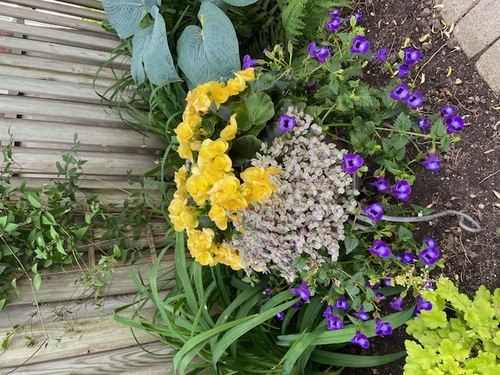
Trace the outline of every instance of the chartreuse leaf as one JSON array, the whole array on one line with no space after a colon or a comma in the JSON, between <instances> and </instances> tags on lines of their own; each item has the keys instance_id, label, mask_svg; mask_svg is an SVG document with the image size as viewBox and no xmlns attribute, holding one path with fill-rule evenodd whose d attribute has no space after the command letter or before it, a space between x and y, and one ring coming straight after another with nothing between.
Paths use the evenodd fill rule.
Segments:
<instances>
[{"instance_id":1,"label":"chartreuse leaf","mask_svg":"<svg viewBox=\"0 0 500 375\"><path fill-rule=\"evenodd\" d=\"M140 23L143 18L151 9L154 6L160 5L161 0L103 0L102 3L108 19L110 23L117 32L120 39L125 39L134 35L140 29Z\"/></svg>"},{"instance_id":2,"label":"chartreuse leaf","mask_svg":"<svg viewBox=\"0 0 500 375\"><path fill-rule=\"evenodd\" d=\"M228 17L216 6L207 2L203 2L198 13L202 28L195 25L190 25L185 28L178 40L177 46L178 60L178 65L184 73L189 83L194 86L213 80L217 81L229 79L241 66L239 55L239 51L238 42L234 28Z\"/></svg>"}]
</instances>

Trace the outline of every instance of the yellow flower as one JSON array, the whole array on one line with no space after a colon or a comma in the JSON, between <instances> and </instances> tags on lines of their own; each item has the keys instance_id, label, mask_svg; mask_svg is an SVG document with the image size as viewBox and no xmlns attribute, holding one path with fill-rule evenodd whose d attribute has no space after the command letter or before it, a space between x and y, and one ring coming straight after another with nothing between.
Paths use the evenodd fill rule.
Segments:
<instances>
[{"instance_id":1,"label":"yellow flower","mask_svg":"<svg viewBox=\"0 0 500 375\"><path fill-rule=\"evenodd\" d=\"M189 141L180 139L179 142L179 146L177 151L180 157L184 159L188 159L193 162L193 155L190 142Z\"/></svg>"},{"instance_id":2,"label":"yellow flower","mask_svg":"<svg viewBox=\"0 0 500 375\"><path fill-rule=\"evenodd\" d=\"M169 217L171 221L174 226L174 230L180 232L191 229L198 227L198 220L197 218L199 214L198 210L195 207L187 205L187 199L178 198L174 198L170 203L168 209L169 213Z\"/></svg>"},{"instance_id":3,"label":"yellow flower","mask_svg":"<svg viewBox=\"0 0 500 375\"><path fill-rule=\"evenodd\" d=\"M206 160L205 161L213 159L220 155L224 154L227 150L229 146L227 142L221 139L218 139L214 141L210 139L205 139L201 144L199 152L199 157Z\"/></svg>"},{"instance_id":4,"label":"yellow flower","mask_svg":"<svg viewBox=\"0 0 500 375\"><path fill-rule=\"evenodd\" d=\"M186 181L187 177L187 171L186 167L182 166L179 170L174 173L174 181L178 190L184 190L185 188Z\"/></svg>"},{"instance_id":5,"label":"yellow flower","mask_svg":"<svg viewBox=\"0 0 500 375\"><path fill-rule=\"evenodd\" d=\"M232 176L227 176L222 179L218 180L213 186L208 193L210 195L210 199L213 204L216 204L226 210L235 211L243 210L248 206L247 202L244 198L239 189L240 187L240 181L236 177Z\"/></svg>"},{"instance_id":6,"label":"yellow flower","mask_svg":"<svg viewBox=\"0 0 500 375\"><path fill-rule=\"evenodd\" d=\"M204 161L199 158L200 167L201 173L211 185L215 184L219 180L229 175L234 175L231 173L232 169L232 162L227 154L217 156L214 160L206 160Z\"/></svg>"},{"instance_id":7,"label":"yellow flower","mask_svg":"<svg viewBox=\"0 0 500 375\"><path fill-rule=\"evenodd\" d=\"M236 95L245 90L247 86L247 82L255 79L254 72L254 68L248 68L248 69L236 72L234 78L228 80L226 86L228 92L230 96Z\"/></svg>"},{"instance_id":8,"label":"yellow flower","mask_svg":"<svg viewBox=\"0 0 500 375\"><path fill-rule=\"evenodd\" d=\"M218 248L217 254L215 258L215 262L224 264L230 266L234 270L240 270L242 267L242 262L241 258L235 249L231 248L225 244L221 244Z\"/></svg>"},{"instance_id":9,"label":"yellow flower","mask_svg":"<svg viewBox=\"0 0 500 375\"><path fill-rule=\"evenodd\" d=\"M229 93L224 84L218 82L212 81L203 85L205 93L209 96L212 101L216 104L217 108L228 100L229 96Z\"/></svg>"},{"instance_id":10,"label":"yellow flower","mask_svg":"<svg viewBox=\"0 0 500 375\"><path fill-rule=\"evenodd\" d=\"M237 71L235 74L236 77L239 77L243 79L247 82L255 79L254 69L255 68L251 67L244 70Z\"/></svg>"},{"instance_id":11,"label":"yellow flower","mask_svg":"<svg viewBox=\"0 0 500 375\"><path fill-rule=\"evenodd\" d=\"M187 242L187 246L193 258L198 262L203 265L208 265L212 266L216 264L212 255L213 253L217 252L217 248L213 242L215 234L213 230L209 228L204 228L201 230L193 229L187 231L188 238Z\"/></svg>"},{"instance_id":12,"label":"yellow flower","mask_svg":"<svg viewBox=\"0 0 500 375\"><path fill-rule=\"evenodd\" d=\"M174 131L176 133L178 141L179 140L184 140L189 141L194 135L193 127L192 127L191 123L183 121L177 127Z\"/></svg>"},{"instance_id":13,"label":"yellow flower","mask_svg":"<svg viewBox=\"0 0 500 375\"><path fill-rule=\"evenodd\" d=\"M236 117L236 113L230 117L229 124L222 130L220 134L220 138L225 141L228 141L234 139L236 135L238 129L237 126Z\"/></svg>"},{"instance_id":14,"label":"yellow flower","mask_svg":"<svg viewBox=\"0 0 500 375\"><path fill-rule=\"evenodd\" d=\"M276 186L269 181L269 176L272 174L278 174L279 170L274 167L269 167L265 169L262 167L249 167L239 175L244 182L245 197L249 203L252 201L261 202L265 201L270 195L276 191Z\"/></svg>"},{"instance_id":15,"label":"yellow flower","mask_svg":"<svg viewBox=\"0 0 500 375\"><path fill-rule=\"evenodd\" d=\"M208 192L212 186L208 182L203 175L196 173L198 174L193 174L187 179L186 184L186 189L196 203L196 204L200 206L209 198ZM195 173L195 167L191 170Z\"/></svg>"},{"instance_id":16,"label":"yellow flower","mask_svg":"<svg viewBox=\"0 0 500 375\"><path fill-rule=\"evenodd\" d=\"M213 204L208 214L210 219L215 223L218 228L222 230L226 230L227 228L227 218L225 210L221 207L216 204Z\"/></svg>"},{"instance_id":17,"label":"yellow flower","mask_svg":"<svg viewBox=\"0 0 500 375\"><path fill-rule=\"evenodd\" d=\"M184 114L195 114L202 115L207 113L209 108L211 104L211 101L207 94L196 89L188 92L186 99L188 104L187 105Z\"/></svg>"}]
</instances>

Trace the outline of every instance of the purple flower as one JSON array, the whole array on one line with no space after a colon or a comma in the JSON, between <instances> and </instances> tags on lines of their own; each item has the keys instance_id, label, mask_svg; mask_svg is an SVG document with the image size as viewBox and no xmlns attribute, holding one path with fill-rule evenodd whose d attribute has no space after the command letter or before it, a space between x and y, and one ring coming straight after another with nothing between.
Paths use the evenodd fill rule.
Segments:
<instances>
[{"instance_id":1,"label":"purple flower","mask_svg":"<svg viewBox=\"0 0 500 375\"><path fill-rule=\"evenodd\" d=\"M351 342L352 343L360 346L365 349L369 348L370 344L369 340L368 340L367 336L358 331L357 331L354 337L350 340Z\"/></svg>"},{"instance_id":2,"label":"purple flower","mask_svg":"<svg viewBox=\"0 0 500 375\"><path fill-rule=\"evenodd\" d=\"M325 23L325 27L331 32L335 32L341 27L342 23L342 18L340 17L331 17L333 18L329 21Z\"/></svg>"},{"instance_id":3,"label":"purple flower","mask_svg":"<svg viewBox=\"0 0 500 375\"><path fill-rule=\"evenodd\" d=\"M316 42L311 42L313 43L310 43L307 49L308 54L312 57L318 59L318 60L322 65L326 60L326 58L328 58L330 54L329 48L326 46L322 46L321 48L317 48Z\"/></svg>"},{"instance_id":4,"label":"purple flower","mask_svg":"<svg viewBox=\"0 0 500 375\"><path fill-rule=\"evenodd\" d=\"M281 322L284 318L285 317L284 312L279 312L276 316Z\"/></svg>"},{"instance_id":5,"label":"purple flower","mask_svg":"<svg viewBox=\"0 0 500 375\"><path fill-rule=\"evenodd\" d=\"M365 321L369 320L370 318L369 314L364 311L364 306L360 306L362 307L356 312L352 314L358 319Z\"/></svg>"},{"instance_id":6,"label":"purple flower","mask_svg":"<svg viewBox=\"0 0 500 375\"><path fill-rule=\"evenodd\" d=\"M356 23L358 23L362 20L363 14L361 11L358 11L353 14L353 15L348 17L347 19L349 22L351 18L354 17L355 17L356 21Z\"/></svg>"},{"instance_id":7,"label":"purple flower","mask_svg":"<svg viewBox=\"0 0 500 375\"><path fill-rule=\"evenodd\" d=\"M404 180L398 180L395 184L391 192L395 197L404 202L408 201L411 193L412 189L408 182L408 181Z\"/></svg>"},{"instance_id":8,"label":"purple flower","mask_svg":"<svg viewBox=\"0 0 500 375\"><path fill-rule=\"evenodd\" d=\"M283 115L279 117L278 122L278 128L280 132L285 133L291 131L296 125L296 121L291 116L285 115Z\"/></svg>"},{"instance_id":9,"label":"purple flower","mask_svg":"<svg viewBox=\"0 0 500 375\"><path fill-rule=\"evenodd\" d=\"M290 291L293 294L300 296L301 299L305 301L308 301L310 297L310 292L308 289L308 283L307 281L303 281L298 288L291 288Z\"/></svg>"},{"instance_id":10,"label":"purple flower","mask_svg":"<svg viewBox=\"0 0 500 375\"><path fill-rule=\"evenodd\" d=\"M403 61L405 65L411 65L418 61L422 56L422 54L420 51L412 49L405 49L403 50L404 54Z\"/></svg>"},{"instance_id":11,"label":"purple flower","mask_svg":"<svg viewBox=\"0 0 500 375\"><path fill-rule=\"evenodd\" d=\"M427 310L427 311L432 309L432 303L423 299L420 295L416 297L417 304L413 313L413 315L417 315L423 310Z\"/></svg>"},{"instance_id":12,"label":"purple flower","mask_svg":"<svg viewBox=\"0 0 500 375\"><path fill-rule=\"evenodd\" d=\"M337 299L335 303L335 309L338 310L347 310L348 308L348 303L346 298L345 297L341 297Z\"/></svg>"},{"instance_id":13,"label":"purple flower","mask_svg":"<svg viewBox=\"0 0 500 375\"><path fill-rule=\"evenodd\" d=\"M382 283L387 287L392 287L391 281L394 277L394 274L392 273L390 273L386 276L388 277L381 278Z\"/></svg>"},{"instance_id":14,"label":"purple flower","mask_svg":"<svg viewBox=\"0 0 500 375\"><path fill-rule=\"evenodd\" d=\"M405 83L400 83L391 91L390 96L392 98L396 100L406 100L410 95L410 90L409 86Z\"/></svg>"},{"instance_id":15,"label":"purple flower","mask_svg":"<svg viewBox=\"0 0 500 375\"><path fill-rule=\"evenodd\" d=\"M391 254L391 250L384 241L380 240L375 240L373 244L368 249L371 253L376 255L382 258L386 258L390 256Z\"/></svg>"},{"instance_id":16,"label":"purple flower","mask_svg":"<svg viewBox=\"0 0 500 375\"><path fill-rule=\"evenodd\" d=\"M432 124L429 118L421 118L420 120L419 118L418 125L419 129L423 132L425 132L431 129L432 125Z\"/></svg>"},{"instance_id":17,"label":"purple flower","mask_svg":"<svg viewBox=\"0 0 500 375\"><path fill-rule=\"evenodd\" d=\"M445 105L440 108L440 112L443 117L446 118L453 116L456 110L455 106L449 105Z\"/></svg>"},{"instance_id":18,"label":"purple flower","mask_svg":"<svg viewBox=\"0 0 500 375\"><path fill-rule=\"evenodd\" d=\"M404 253L400 253L396 254L396 259L402 263L407 265L413 263L415 258L413 254L411 253L406 252Z\"/></svg>"},{"instance_id":19,"label":"purple flower","mask_svg":"<svg viewBox=\"0 0 500 375\"><path fill-rule=\"evenodd\" d=\"M422 93L420 91L416 91L413 93L406 99L405 104L412 107L413 108L417 108L422 106L424 102L424 98Z\"/></svg>"},{"instance_id":20,"label":"purple flower","mask_svg":"<svg viewBox=\"0 0 500 375\"><path fill-rule=\"evenodd\" d=\"M311 58L312 57L315 58L317 53L319 50L317 47L316 41L315 43L314 41L310 43L307 48L307 52Z\"/></svg>"},{"instance_id":21,"label":"purple flower","mask_svg":"<svg viewBox=\"0 0 500 375\"><path fill-rule=\"evenodd\" d=\"M347 153L347 154L343 156L343 167L346 172L350 174L356 172L364 163L364 161L362 157L358 155L350 153Z\"/></svg>"},{"instance_id":22,"label":"purple flower","mask_svg":"<svg viewBox=\"0 0 500 375\"><path fill-rule=\"evenodd\" d=\"M300 300L298 301L294 304L293 303L292 308L297 309L295 310L300 310L301 308L301 302Z\"/></svg>"},{"instance_id":23,"label":"purple flower","mask_svg":"<svg viewBox=\"0 0 500 375\"><path fill-rule=\"evenodd\" d=\"M427 158L427 159L422 162L421 164L427 169L432 172L438 172L441 166L441 160L437 159L435 153L430 153Z\"/></svg>"},{"instance_id":24,"label":"purple flower","mask_svg":"<svg viewBox=\"0 0 500 375\"><path fill-rule=\"evenodd\" d=\"M439 258L440 254L439 248L435 247L428 247L421 251L418 255L418 256L423 262L426 266L430 266L436 263Z\"/></svg>"},{"instance_id":25,"label":"purple flower","mask_svg":"<svg viewBox=\"0 0 500 375\"><path fill-rule=\"evenodd\" d=\"M363 212L367 214L370 219L376 221L381 219L384 213L382 204L380 203L374 203L364 208Z\"/></svg>"},{"instance_id":26,"label":"purple flower","mask_svg":"<svg viewBox=\"0 0 500 375\"><path fill-rule=\"evenodd\" d=\"M428 247L437 247L437 242L433 239L430 237L424 237L422 241L425 246Z\"/></svg>"},{"instance_id":27,"label":"purple flower","mask_svg":"<svg viewBox=\"0 0 500 375\"><path fill-rule=\"evenodd\" d=\"M351 53L365 53L369 52L371 45L370 47L370 42L363 37L359 35L356 35L353 39L352 44L350 49Z\"/></svg>"},{"instance_id":28,"label":"purple flower","mask_svg":"<svg viewBox=\"0 0 500 375\"><path fill-rule=\"evenodd\" d=\"M402 64L398 69L398 78L402 78L408 74L409 70L409 66L405 64Z\"/></svg>"},{"instance_id":29,"label":"purple flower","mask_svg":"<svg viewBox=\"0 0 500 375\"><path fill-rule=\"evenodd\" d=\"M327 326L328 330L339 330L343 328L344 326L342 321L343 320L338 317L334 315L332 315L327 317Z\"/></svg>"},{"instance_id":30,"label":"purple flower","mask_svg":"<svg viewBox=\"0 0 500 375\"><path fill-rule=\"evenodd\" d=\"M243 63L242 68L243 70L248 68L256 66L258 63L259 62L255 59L251 59L250 55L245 55L243 58Z\"/></svg>"},{"instance_id":31,"label":"purple flower","mask_svg":"<svg viewBox=\"0 0 500 375\"><path fill-rule=\"evenodd\" d=\"M375 330L375 334L379 336L391 335L393 330L391 324L388 322L383 322L380 318L376 318L375 320L376 324Z\"/></svg>"},{"instance_id":32,"label":"purple flower","mask_svg":"<svg viewBox=\"0 0 500 375\"><path fill-rule=\"evenodd\" d=\"M310 84L306 84L306 92L309 93L313 91L318 85L318 81L316 81Z\"/></svg>"},{"instance_id":33,"label":"purple flower","mask_svg":"<svg viewBox=\"0 0 500 375\"><path fill-rule=\"evenodd\" d=\"M392 301L388 304L392 307L391 308L397 311L402 311L402 306L401 306L403 302L403 298L401 297L397 297Z\"/></svg>"},{"instance_id":34,"label":"purple flower","mask_svg":"<svg viewBox=\"0 0 500 375\"><path fill-rule=\"evenodd\" d=\"M332 316L333 316L332 310L332 306L331 305L327 305L327 307L324 312L323 315L323 317L328 318Z\"/></svg>"},{"instance_id":35,"label":"purple flower","mask_svg":"<svg viewBox=\"0 0 500 375\"><path fill-rule=\"evenodd\" d=\"M373 56L374 59L377 59L384 63L387 62L387 55L389 51L390 50L385 48L383 49L379 49Z\"/></svg>"},{"instance_id":36,"label":"purple flower","mask_svg":"<svg viewBox=\"0 0 500 375\"><path fill-rule=\"evenodd\" d=\"M332 18L336 17L340 15L340 9L335 9L326 13Z\"/></svg>"},{"instance_id":37,"label":"purple flower","mask_svg":"<svg viewBox=\"0 0 500 375\"><path fill-rule=\"evenodd\" d=\"M390 186L390 182L382 177L384 176L379 176L375 182L370 183L370 185L375 187L378 191L378 192L383 193L387 192Z\"/></svg>"},{"instance_id":38,"label":"purple flower","mask_svg":"<svg viewBox=\"0 0 500 375\"><path fill-rule=\"evenodd\" d=\"M464 127L465 123L465 121L462 117L458 116L452 116L454 117L449 117L445 120L447 128L447 133L450 134L458 132Z\"/></svg>"},{"instance_id":39,"label":"purple flower","mask_svg":"<svg viewBox=\"0 0 500 375\"><path fill-rule=\"evenodd\" d=\"M385 296L383 292L378 292L376 293L375 294L375 298L377 303L381 301L385 300L386 297Z\"/></svg>"}]
</instances>

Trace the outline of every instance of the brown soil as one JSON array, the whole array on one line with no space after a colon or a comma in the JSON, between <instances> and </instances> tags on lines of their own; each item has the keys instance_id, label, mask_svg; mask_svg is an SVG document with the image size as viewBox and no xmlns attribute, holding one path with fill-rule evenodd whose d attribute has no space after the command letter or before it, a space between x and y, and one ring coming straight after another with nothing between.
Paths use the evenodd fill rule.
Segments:
<instances>
[{"instance_id":1,"label":"brown soil","mask_svg":"<svg viewBox=\"0 0 500 375\"><path fill-rule=\"evenodd\" d=\"M456 41L449 33L450 26L443 23L433 0L360 0L354 3L354 10L363 12L362 24L366 29L366 35L372 44L372 49L389 48L397 52L406 42L407 46L421 50L425 54L408 75L408 80L415 82L426 98L426 104L422 110L426 113L439 113L439 107L448 104L457 106L458 114L465 117L467 126L460 134L462 140L454 145L446 154L440 172L432 173L423 168L417 169L417 181L414 186L413 203L431 208L437 212L449 209L461 211L468 214L480 222L483 229L478 234L469 233L460 228L456 217L450 216L420 226L419 230L437 240L445 260L445 267L441 272L455 281L462 292L472 296L482 283L491 290L500 286L499 234L495 232L500 226L500 161L498 155L500 148L500 95L494 93L477 73L474 66L476 60L470 60L460 49ZM367 355L374 355L404 350L404 329L400 329L393 338L376 341ZM370 369L345 370L343 374L369 374L398 375L403 373L404 359L386 366ZM369 79L375 84L385 85L389 74L373 63L369 68Z\"/></svg>"}]
</instances>

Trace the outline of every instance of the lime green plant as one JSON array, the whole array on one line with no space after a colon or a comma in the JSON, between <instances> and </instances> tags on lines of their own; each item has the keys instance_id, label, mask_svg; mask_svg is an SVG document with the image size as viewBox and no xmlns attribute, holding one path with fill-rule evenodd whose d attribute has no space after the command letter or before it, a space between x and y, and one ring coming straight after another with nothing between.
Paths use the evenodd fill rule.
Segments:
<instances>
[{"instance_id":1,"label":"lime green plant","mask_svg":"<svg viewBox=\"0 0 500 375\"><path fill-rule=\"evenodd\" d=\"M406 340L405 345L408 353L404 370L407 375L439 374L494 375L500 372L500 289L498 288L492 293L484 286L480 286L472 300L467 295L460 293L457 287L448 279L441 277L436 284L436 289L423 292L423 297L432 303L432 310L421 311L419 316L407 322L407 331L416 341Z\"/></svg>"}]
</instances>

